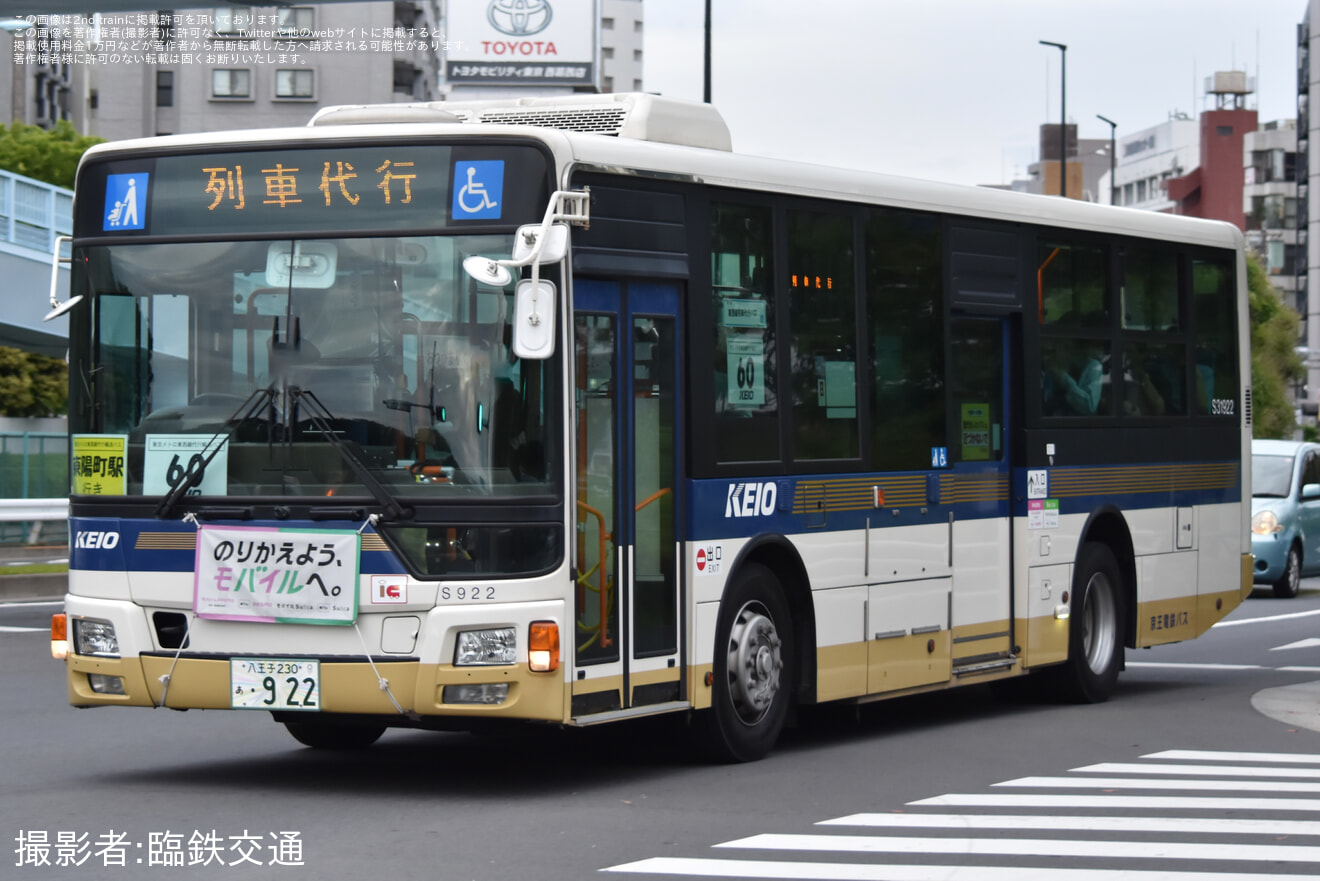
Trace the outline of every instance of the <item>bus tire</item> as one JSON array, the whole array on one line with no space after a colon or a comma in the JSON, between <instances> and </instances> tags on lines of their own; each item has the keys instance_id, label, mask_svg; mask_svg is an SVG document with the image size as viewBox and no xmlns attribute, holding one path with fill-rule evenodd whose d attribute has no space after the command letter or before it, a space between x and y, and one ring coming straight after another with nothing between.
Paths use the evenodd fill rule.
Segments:
<instances>
[{"instance_id":1,"label":"bus tire","mask_svg":"<svg viewBox=\"0 0 1320 881\"><path fill-rule=\"evenodd\" d=\"M785 723L792 697L796 658L796 650L791 621L781 585L770 569L758 563L749 563L740 567L724 596L718 622L714 661L712 707L705 715L704 743L714 759L727 762L745 762L760 759L774 746Z\"/></svg>"},{"instance_id":2,"label":"bus tire","mask_svg":"<svg viewBox=\"0 0 1320 881\"><path fill-rule=\"evenodd\" d=\"M338 750L352 750L363 749L370 746L381 737L386 730L386 726L337 724L318 722L284 722L286 729L299 743L315 749Z\"/></svg>"},{"instance_id":3,"label":"bus tire","mask_svg":"<svg viewBox=\"0 0 1320 881\"><path fill-rule=\"evenodd\" d=\"M1295 541L1289 548L1284 571L1279 579L1272 586L1274 595L1279 598L1293 598L1298 595L1300 584L1301 552L1298 545Z\"/></svg>"},{"instance_id":4,"label":"bus tire","mask_svg":"<svg viewBox=\"0 0 1320 881\"><path fill-rule=\"evenodd\" d=\"M1068 661L1055 671L1057 691L1064 699L1079 703L1096 703L1106 701L1114 690L1122 663L1124 647L1122 632L1123 622L1123 579L1117 562L1107 545L1089 541L1081 547L1075 564L1070 613Z\"/></svg>"}]
</instances>

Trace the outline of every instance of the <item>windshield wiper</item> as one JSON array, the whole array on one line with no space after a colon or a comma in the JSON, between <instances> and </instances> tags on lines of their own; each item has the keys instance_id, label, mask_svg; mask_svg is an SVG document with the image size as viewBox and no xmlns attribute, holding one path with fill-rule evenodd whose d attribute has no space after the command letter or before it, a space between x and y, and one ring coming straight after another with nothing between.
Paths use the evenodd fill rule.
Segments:
<instances>
[{"instance_id":1,"label":"windshield wiper","mask_svg":"<svg viewBox=\"0 0 1320 881\"><path fill-rule=\"evenodd\" d=\"M192 459L179 480L162 499L154 514L157 519L171 516L175 506L186 494L189 489L200 483L206 468L233 435L237 427L256 415L266 405L272 406L276 391L269 387L254 390L223 423L224 427L208 440L200 459Z\"/></svg>"},{"instance_id":2,"label":"windshield wiper","mask_svg":"<svg viewBox=\"0 0 1320 881\"><path fill-rule=\"evenodd\" d=\"M402 506L395 499L357 457L349 446L340 438L329 421L335 417L319 400L311 390L290 386L287 390L291 412L299 401L306 401L311 405L306 408L307 415L316 429L321 432L358 479L385 510L388 519L410 519L412 512Z\"/></svg>"}]
</instances>

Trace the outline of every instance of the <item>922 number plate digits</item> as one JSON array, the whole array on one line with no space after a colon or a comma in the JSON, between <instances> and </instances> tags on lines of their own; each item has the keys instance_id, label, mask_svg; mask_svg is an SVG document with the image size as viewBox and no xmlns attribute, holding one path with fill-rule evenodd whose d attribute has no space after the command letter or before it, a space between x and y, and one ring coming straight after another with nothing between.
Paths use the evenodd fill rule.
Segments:
<instances>
[{"instance_id":1,"label":"922 number plate digits","mask_svg":"<svg viewBox=\"0 0 1320 881\"><path fill-rule=\"evenodd\" d=\"M234 658L230 660L231 672L231 709L321 711L319 661L293 659Z\"/></svg>"}]
</instances>

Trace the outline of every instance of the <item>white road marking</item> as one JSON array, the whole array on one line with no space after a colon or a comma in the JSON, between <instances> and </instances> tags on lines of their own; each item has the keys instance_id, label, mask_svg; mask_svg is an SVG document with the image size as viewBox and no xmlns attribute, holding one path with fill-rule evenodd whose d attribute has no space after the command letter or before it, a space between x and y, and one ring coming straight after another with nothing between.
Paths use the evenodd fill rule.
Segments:
<instances>
[{"instance_id":1,"label":"white road marking","mask_svg":"<svg viewBox=\"0 0 1320 881\"><path fill-rule=\"evenodd\" d=\"M1067 795L990 793L986 794L948 794L907 803L913 806L1035 807L1039 808L1136 809L1302 811L1307 812L1320 812L1320 799L1277 799L1254 797L1189 797L1104 795Z\"/></svg>"},{"instance_id":2,"label":"white road marking","mask_svg":"<svg viewBox=\"0 0 1320 881\"><path fill-rule=\"evenodd\" d=\"M1206 761L1314 764L1320 764L1320 754L1307 754L1285 753L1225 751L1183 750L1174 749L1140 756L1145 759Z\"/></svg>"},{"instance_id":3,"label":"white road marking","mask_svg":"<svg viewBox=\"0 0 1320 881\"><path fill-rule=\"evenodd\" d=\"M1138 662L1127 661L1126 667L1133 668L1197 669L1234 671L1247 670L1270 669L1259 665L1216 664L1210 663Z\"/></svg>"},{"instance_id":4,"label":"white road marking","mask_svg":"<svg viewBox=\"0 0 1320 881\"><path fill-rule=\"evenodd\" d=\"M1020 778L993 784L998 787L1048 788L1178 790L1290 792L1305 793L1320 793L1320 783L1306 783L1283 781L1186 780L1170 779L1102 778L1081 778L1038 776Z\"/></svg>"},{"instance_id":5,"label":"white road marking","mask_svg":"<svg viewBox=\"0 0 1320 881\"><path fill-rule=\"evenodd\" d=\"M65 604L63 600L55 601L10 602L0 603L0 610L9 609L29 609L37 607L61 607Z\"/></svg>"},{"instance_id":6,"label":"white road marking","mask_svg":"<svg viewBox=\"0 0 1320 881\"><path fill-rule=\"evenodd\" d=\"M1078 857L1240 861L1320 862L1320 847L1286 845L1222 844L1199 842L1108 841L1041 839L875 836L791 834L763 834L714 845L718 848L828 852L994 856Z\"/></svg>"},{"instance_id":7,"label":"white road marking","mask_svg":"<svg viewBox=\"0 0 1320 881\"><path fill-rule=\"evenodd\" d=\"M49 632L49 628L36 628L28 627L6 626L0 626L0 633L15 633L38 632Z\"/></svg>"},{"instance_id":8,"label":"white road marking","mask_svg":"<svg viewBox=\"0 0 1320 881\"><path fill-rule=\"evenodd\" d=\"M812 862L789 862L687 858L653 858L611 867L601 871L690 876L778 879L804 879L808 881L1116 881L1271 881L1296 881L1303 876L1292 874L1145 871L1139 870L1040 868L1004 866L902 865L880 865Z\"/></svg>"},{"instance_id":9,"label":"white road marking","mask_svg":"<svg viewBox=\"0 0 1320 881\"><path fill-rule=\"evenodd\" d=\"M1290 649L1308 648L1320 646L1320 638L1308 638L1285 645L1273 647L1269 651L1278 651Z\"/></svg>"},{"instance_id":10,"label":"white road marking","mask_svg":"<svg viewBox=\"0 0 1320 881\"><path fill-rule=\"evenodd\" d=\"M1093 832L1125 832L1235 834L1282 836L1297 835L1320 836L1320 822L1307 821L1197 818L1193 817L1093 816L887 813L886 813L861 813L818 822L817 826L855 826L891 828L976 829L1040 829Z\"/></svg>"},{"instance_id":11,"label":"white road marking","mask_svg":"<svg viewBox=\"0 0 1320 881\"><path fill-rule=\"evenodd\" d=\"M1314 610L1269 616L1220 621L1211 626L1217 628L1261 623L1265 623L1302 618L1320 615L1320 609Z\"/></svg>"},{"instance_id":12,"label":"white road marking","mask_svg":"<svg viewBox=\"0 0 1320 881\"><path fill-rule=\"evenodd\" d=\"M1320 779L1320 768L1282 768L1180 764L1100 763L1093 765L1070 769L1070 773L1144 774L1157 775L1177 775L1182 774L1233 777L1282 777Z\"/></svg>"}]
</instances>

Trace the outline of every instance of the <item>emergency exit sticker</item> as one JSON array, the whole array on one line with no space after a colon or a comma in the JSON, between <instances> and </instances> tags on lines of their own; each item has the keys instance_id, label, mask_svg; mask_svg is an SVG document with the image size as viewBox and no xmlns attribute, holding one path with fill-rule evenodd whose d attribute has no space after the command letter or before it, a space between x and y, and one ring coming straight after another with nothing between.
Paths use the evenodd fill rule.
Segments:
<instances>
[{"instance_id":1,"label":"emergency exit sticker","mask_svg":"<svg viewBox=\"0 0 1320 881\"><path fill-rule=\"evenodd\" d=\"M718 575L722 570L722 544L712 544L697 548L695 556L695 569L698 576Z\"/></svg>"}]
</instances>

